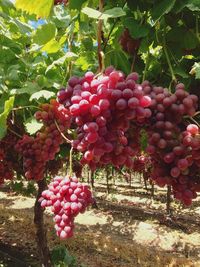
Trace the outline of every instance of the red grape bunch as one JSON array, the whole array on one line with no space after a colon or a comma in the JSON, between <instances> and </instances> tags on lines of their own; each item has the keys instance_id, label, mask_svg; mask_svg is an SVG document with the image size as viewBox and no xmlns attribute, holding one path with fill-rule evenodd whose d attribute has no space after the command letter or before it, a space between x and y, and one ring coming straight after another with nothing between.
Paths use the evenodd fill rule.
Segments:
<instances>
[{"instance_id":1,"label":"red grape bunch","mask_svg":"<svg viewBox=\"0 0 200 267\"><path fill-rule=\"evenodd\" d=\"M84 213L84 212L89 205L93 203L93 198L88 186L80 183L76 177L65 176L65 177L60 176L56 176L53 180L48 186L48 190L43 191L40 199L41 205L43 208L47 207L51 207L51 209L54 214L54 218L56 233L60 238L60 239L64 239L69 238L73 236L74 222L75 217L80 213Z\"/></svg>"},{"instance_id":2,"label":"red grape bunch","mask_svg":"<svg viewBox=\"0 0 200 267\"><path fill-rule=\"evenodd\" d=\"M60 133L64 133L70 124L70 118L68 110L67 110L55 100L51 100L50 104L41 104L41 110L36 112L35 115L36 119L43 122L44 126L41 130L37 132L36 136L34 137L28 135L24 135L22 139L18 141L15 147L18 152L23 158L23 165L25 176L28 179L40 180L43 179L45 169L48 161L54 160L56 153L58 153L60 149L60 145L63 143L63 139Z\"/></svg>"},{"instance_id":3,"label":"red grape bunch","mask_svg":"<svg viewBox=\"0 0 200 267\"><path fill-rule=\"evenodd\" d=\"M149 93L152 100L151 107L152 115L148 129L149 137L147 150L152 157L153 165L153 170L151 174L152 179L156 181L159 186L172 185L175 197L182 200L186 204L191 204L191 199L196 197L196 193L195 190L191 190L191 184L188 180L191 164L188 160L190 153L190 149L185 146L181 143L182 132L184 128L184 116L188 115L193 116L197 108L197 103L198 99L195 95L191 95L184 90L183 84L177 84L175 93L171 94L166 88L158 87L151 87L148 82L144 82L143 85L145 91ZM181 196L175 192L178 190L182 192Z\"/></svg>"},{"instance_id":4,"label":"red grape bunch","mask_svg":"<svg viewBox=\"0 0 200 267\"><path fill-rule=\"evenodd\" d=\"M89 165L92 170L100 166L108 164L112 164L117 167L124 165L131 166L131 157L136 154L130 146L127 137L130 126L130 121L134 120L140 122L151 116L151 110L147 108L151 103L151 99L143 93L141 85L137 83L138 77L138 73L130 73L127 77L120 71L115 70L113 67L108 67L103 74L97 77L91 72L87 72L83 78L73 77L69 79L67 88L60 91L58 95L59 102L63 104L69 109L74 122L77 126L77 138L73 143L73 147L84 154L81 163Z\"/></svg>"},{"instance_id":5,"label":"red grape bunch","mask_svg":"<svg viewBox=\"0 0 200 267\"><path fill-rule=\"evenodd\" d=\"M10 118L7 120L7 124L8 128L6 136L2 139L0 141L0 185L4 183L4 180L9 180L13 179L14 175L14 171L16 171L21 174L21 163L22 162L18 161L18 156L16 152L13 148L18 141L20 137L18 135L22 134L23 129L21 129L21 127L14 125Z\"/></svg>"}]
</instances>

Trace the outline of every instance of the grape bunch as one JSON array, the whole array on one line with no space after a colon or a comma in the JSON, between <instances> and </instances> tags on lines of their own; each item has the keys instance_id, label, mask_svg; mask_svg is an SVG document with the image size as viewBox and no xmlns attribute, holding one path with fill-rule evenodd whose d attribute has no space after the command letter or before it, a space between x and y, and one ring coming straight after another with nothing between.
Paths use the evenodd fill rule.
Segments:
<instances>
[{"instance_id":1,"label":"grape bunch","mask_svg":"<svg viewBox=\"0 0 200 267\"><path fill-rule=\"evenodd\" d=\"M122 49L126 52L131 55L135 55L137 52L137 51L139 48L141 40L140 39L136 39L132 38L128 29L126 28L121 35L120 38L119 42L122 47Z\"/></svg>"},{"instance_id":2,"label":"grape bunch","mask_svg":"<svg viewBox=\"0 0 200 267\"><path fill-rule=\"evenodd\" d=\"M77 132L77 137L73 144L74 148L83 153L82 164L88 164L92 170L104 165L111 164L117 167L125 165L131 167L132 161L131 157L137 154L130 145L128 139L128 131L130 127L130 121L134 120L139 123L151 116L151 110L147 108L151 103L151 98L143 93L141 85L137 83L138 77L138 73L130 73L127 77L120 71L115 70L113 67L108 67L103 74L97 77L91 72L87 72L83 78L73 77L69 79L67 88L60 91L58 95L58 101L71 111L70 113Z\"/></svg>"},{"instance_id":3,"label":"grape bunch","mask_svg":"<svg viewBox=\"0 0 200 267\"><path fill-rule=\"evenodd\" d=\"M166 88L158 87L151 87L148 82L144 82L143 84L145 92L148 92L152 100L151 105L152 116L149 122L149 127L148 129L149 137L148 141L147 152L151 155L153 163L153 169L150 177L160 186L171 185L173 189L175 197L182 200L182 202L187 205L191 204L191 199L196 197L196 191L192 189L191 182L188 181L191 163L188 159L190 156L190 149L183 145L181 142L183 131L185 127L184 122L184 116L193 116L197 108L198 102L197 96L191 95L184 90L183 84L178 84L174 94L171 94Z\"/></svg>"},{"instance_id":4,"label":"grape bunch","mask_svg":"<svg viewBox=\"0 0 200 267\"><path fill-rule=\"evenodd\" d=\"M84 213L84 212L89 205L92 204L93 200L91 192L89 189L89 187L80 183L76 177L65 176L65 177L60 176L56 176L53 180L48 186L48 190L43 191L40 199L41 205L43 208L47 207L51 207L51 209L54 214L54 218L56 233L60 238L60 239L64 239L69 238L73 236L74 224L74 220L76 216L80 213Z\"/></svg>"},{"instance_id":5,"label":"grape bunch","mask_svg":"<svg viewBox=\"0 0 200 267\"><path fill-rule=\"evenodd\" d=\"M4 180L12 180L14 176L14 171L17 171L17 173L21 173L21 163L22 162L18 161L18 156L16 152L13 148L18 141L19 140L19 136L18 135L22 133L23 129L13 124L10 118L8 118L7 123L8 128L6 136L2 139L0 141L0 185L4 183Z\"/></svg>"},{"instance_id":6,"label":"grape bunch","mask_svg":"<svg viewBox=\"0 0 200 267\"><path fill-rule=\"evenodd\" d=\"M37 132L36 136L30 136L25 134L22 139L17 142L15 148L22 157L23 159L23 166L26 179L42 180L45 172L47 162L54 159L56 154L60 151L60 146L63 142L63 139L61 133L64 133L70 124L70 119L69 112L61 105L55 100L51 100L50 104L42 104L39 112L38 110L35 114L36 119L44 123L44 125L41 130Z\"/></svg>"},{"instance_id":7,"label":"grape bunch","mask_svg":"<svg viewBox=\"0 0 200 267\"><path fill-rule=\"evenodd\" d=\"M196 192L200 192L200 173L199 169L200 165L200 130L198 126L194 124L190 124L185 131L181 133L181 146L182 150L180 154L180 159L176 162L176 166L173 168L177 170L176 176L180 173L177 180L174 182L173 186L175 197L180 200L186 205L191 205L192 199L197 197Z\"/></svg>"}]
</instances>

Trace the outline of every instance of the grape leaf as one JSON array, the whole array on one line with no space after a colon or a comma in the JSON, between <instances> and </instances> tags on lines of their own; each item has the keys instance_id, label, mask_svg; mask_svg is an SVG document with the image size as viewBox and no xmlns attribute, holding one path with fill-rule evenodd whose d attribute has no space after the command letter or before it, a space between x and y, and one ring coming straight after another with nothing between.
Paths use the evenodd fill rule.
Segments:
<instances>
[{"instance_id":1,"label":"grape leaf","mask_svg":"<svg viewBox=\"0 0 200 267\"><path fill-rule=\"evenodd\" d=\"M36 0L32 1L28 0L16 0L16 8L20 9L24 11L25 11L30 14L34 14L40 17L44 18L49 16L54 3L54 0Z\"/></svg>"},{"instance_id":2,"label":"grape leaf","mask_svg":"<svg viewBox=\"0 0 200 267\"><path fill-rule=\"evenodd\" d=\"M149 27L146 23L146 25L141 25L139 22L132 18L128 18L124 20L124 26L128 28L131 36L135 39L136 39L147 36L149 32Z\"/></svg>"},{"instance_id":3,"label":"grape leaf","mask_svg":"<svg viewBox=\"0 0 200 267\"><path fill-rule=\"evenodd\" d=\"M64 56L56 60L50 65L47 67L46 72L46 73L57 65L63 65L66 60L68 59L72 59L77 57L77 55L75 53L71 52L67 52Z\"/></svg>"},{"instance_id":4,"label":"grape leaf","mask_svg":"<svg viewBox=\"0 0 200 267\"><path fill-rule=\"evenodd\" d=\"M51 40L46 44L42 47L41 51L51 54L51 53L55 53L59 51L61 48L60 44L54 39Z\"/></svg>"},{"instance_id":5,"label":"grape leaf","mask_svg":"<svg viewBox=\"0 0 200 267\"><path fill-rule=\"evenodd\" d=\"M151 13L152 15L153 20L156 21L161 17L166 14L170 12L172 9L176 1L177 0L161 0L159 4L155 4L155 6L153 8Z\"/></svg>"},{"instance_id":6,"label":"grape leaf","mask_svg":"<svg viewBox=\"0 0 200 267\"><path fill-rule=\"evenodd\" d=\"M84 8L80 11L88 16L88 17L96 19L102 18L102 13L92 8L86 7Z\"/></svg>"},{"instance_id":7,"label":"grape leaf","mask_svg":"<svg viewBox=\"0 0 200 267\"><path fill-rule=\"evenodd\" d=\"M200 11L200 1L198 0L192 0L188 1L188 4L186 5L188 8L189 9L192 11Z\"/></svg>"},{"instance_id":8,"label":"grape leaf","mask_svg":"<svg viewBox=\"0 0 200 267\"><path fill-rule=\"evenodd\" d=\"M103 14L103 16L108 15L109 15L109 18L114 18L121 17L126 15L126 14L125 10L124 12L122 8L116 7L105 11Z\"/></svg>"},{"instance_id":9,"label":"grape leaf","mask_svg":"<svg viewBox=\"0 0 200 267\"><path fill-rule=\"evenodd\" d=\"M109 18L115 18L123 16L127 15L126 14L123 10L122 8L117 7L107 10L103 13L94 9L87 7L86 7L82 9L82 13L86 14L87 16L91 18L98 19L107 20Z\"/></svg>"},{"instance_id":10,"label":"grape leaf","mask_svg":"<svg viewBox=\"0 0 200 267\"><path fill-rule=\"evenodd\" d=\"M80 10L84 2L86 2L86 0L69 0L69 8L71 9L75 9Z\"/></svg>"},{"instance_id":11,"label":"grape leaf","mask_svg":"<svg viewBox=\"0 0 200 267\"><path fill-rule=\"evenodd\" d=\"M24 123L27 133L29 133L31 135L35 134L38 131L42 128L43 125L44 124L39 122L34 118L33 117L31 118Z\"/></svg>"},{"instance_id":12,"label":"grape leaf","mask_svg":"<svg viewBox=\"0 0 200 267\"><path fill-rule=\"evenodd\" d=\"M1 139L6 135L7 131L7 118L9 114L13 107L15 98L13 97L15 96L11 97L6 101L5 102L4 106L4 110L0 115L0 126L1 124L0 131L0 139Z\"/></svg>"},{"instance_id":13,"label":"grape leaf","mask_svg":"<svg viewBox=\"0 0 200 267\"><path fill-rule=\"evenodd\" d=\"M55 37L56 33L56 29L55 24L51 23L47 24L45 24L39 27L36 31L34 36L33 37L34 44L35 43L39 45L43 45L47 43L52 39Z\"/></svg>"},{"instance_id":14,"label":"grape leaf","mask_svg":"<svg viewBox=\"0 0 200 267\"><path fill-rule=\"evenodd\" d=\"M19 89L12 89L10 92L11 95L16 95L14 94L18 95L23 94L28 94L30 95L40 90L40 88L37 83L31 82L26 82L24 86L25 87L23 87Z\"/></svg>"},{"instance_id":15,"label":"grape leaf","mask_svg":"<svg viewBox=\"0 0 200 267\"><path fill-rule=\"evenodd\" d=\"M30 101L35 100L39 100L40 98L44 98L48 100L49 99L55 96L55 93L51 91L46 90L42 90L40 91L39 91L31 95L30 100Z\"/></svg>"}]
</instances>

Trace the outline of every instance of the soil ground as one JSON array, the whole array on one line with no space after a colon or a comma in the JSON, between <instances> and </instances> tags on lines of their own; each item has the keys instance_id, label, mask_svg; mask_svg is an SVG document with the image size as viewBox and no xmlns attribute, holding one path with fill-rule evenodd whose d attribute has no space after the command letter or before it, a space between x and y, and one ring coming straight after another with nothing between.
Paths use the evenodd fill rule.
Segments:
<instances>
[{"instance_id":1,"label":"soil ground","mask_svg":"<svg viewBox=\"0 0 200 267\"><path fill-rule=\"evenodd\" d=\"M117 191L114 185L111 189L111 194L107 195L105 184L99 182L96 186L95 194L97 198L98 209L91 209L85 213L78 216L76 220L76 228L75 235L72 239L60 242L56 236L54 231L52 219L52 214L47 210L45 214L45 220L47 225L50 248L60 244L66 245L71 254L77 257L78 261L84 264L88 267L163 267L167 266L172 267L200 267L200 201L198 198L190 208L185 208L174 202L172 206L174 212L171 218L166 215L165 207L166 197L166 191L161 189L155 189L155 200L150 199L149 194L145 189L141 188L141 184L137 183L131 186L117 183ZM0 266L20 267L27 266L39 266L37 251L35 243L35 232L33 222L33 212L34 198L15 195L11 192L1 191L0 194ZM6 258L7 265L4 264Z\"/></svg>"}]
</instances>

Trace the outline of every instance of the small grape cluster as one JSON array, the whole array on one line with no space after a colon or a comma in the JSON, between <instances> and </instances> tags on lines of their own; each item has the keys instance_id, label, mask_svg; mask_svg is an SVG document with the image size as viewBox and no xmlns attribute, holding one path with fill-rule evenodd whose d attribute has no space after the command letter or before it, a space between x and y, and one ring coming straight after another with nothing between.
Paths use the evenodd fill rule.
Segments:
<instances>
[{"instance_id":1,"label":"small grape cluster","mask_svg":"<svg viewBox=\"0 0 200 267\"><path fill-rule=\"evenodd\" d=\"M151 168L151 158L150 156L146 154L141 154L143 155L139 155L134 158L134 161L132 169L135 172L137 172L142 174L146 172Z\"/></svg>"},{"instance_id":2,"label":"small grape cluster","mask_svg":"<svg viewBox=\"0 0 200 267\"><path fill-rule=\"evenodd\" d=\"M40 108L41 110L36 112L35 115L36 119L43 122L44 125L41 130L37 132L36 136L34 137L28 135L24 135L22 139L17 142L15 148L18 152L23 158L23 165L25 176L28 179L40 180L43 179L45 169L48 161L54 160L56 153L58 153L61 145L63 141L61 134L66 131L70 124L70 119L69 112L61 105L55 100L51 100L50 104L42 104Z\"/></svg>"},{"instance_id":3,"label":"small grape cluster","mask_svg":"<svg viewBox=\"0 0 200 267\"><path fill-rule=\"evenodd\" d=\"M41 205L43 208L47 207L51 207L51 209L54 214L54 219L56 232L60 239L65 239L73 236L74 222L75 217L80 213L83 213L86 209L93 201L92 195L90 190L88 186L80 183L76 177L65 176L65 177L60 176L56 176L53 180L48 186L48 190L43 191L40 199Z\"/></svg>"},{"instance_id":4,"label":"small grape cluster","mask_svg":"<svg viewBox=\"0 0 200 267\"><path fill-rule=\"evenodd\" d=\"M136 54L138 49L140 45L141 40L140 39L136 39L132 38L128 29L126 28L123 32L121 36L120 37L119 43L120 43L124 51L131 55L135 55Z\"/></svg>"},{"instance_id":5,"label":"small grape cluster","mask_svg":"<svg viewBox=\"0 0 200 267\"><path fill-rule=\"evenodd\" d=\"M63 104L69 109L74 122L77 126L77 138L73 143L73 147L84 154L81 163L89 165L91 169L96 169L97 167L109 164L119 167L123 165L130 166L132 161L131 157L136 154L129 144L127 137L128 131L130 127L130 121L133 120L140 122L151 116L151 110L147 108L151 103L151 99L143 93L141 85L137 83L138 77L138 73L131 73L126 77L121 71L117 71L112 67L108 67L103 74L97 77L91 72L87 72L83 78L73 77L69 79L67 88L60 91L58 95L58 101Z\"/></svg>"}]
</instances>

